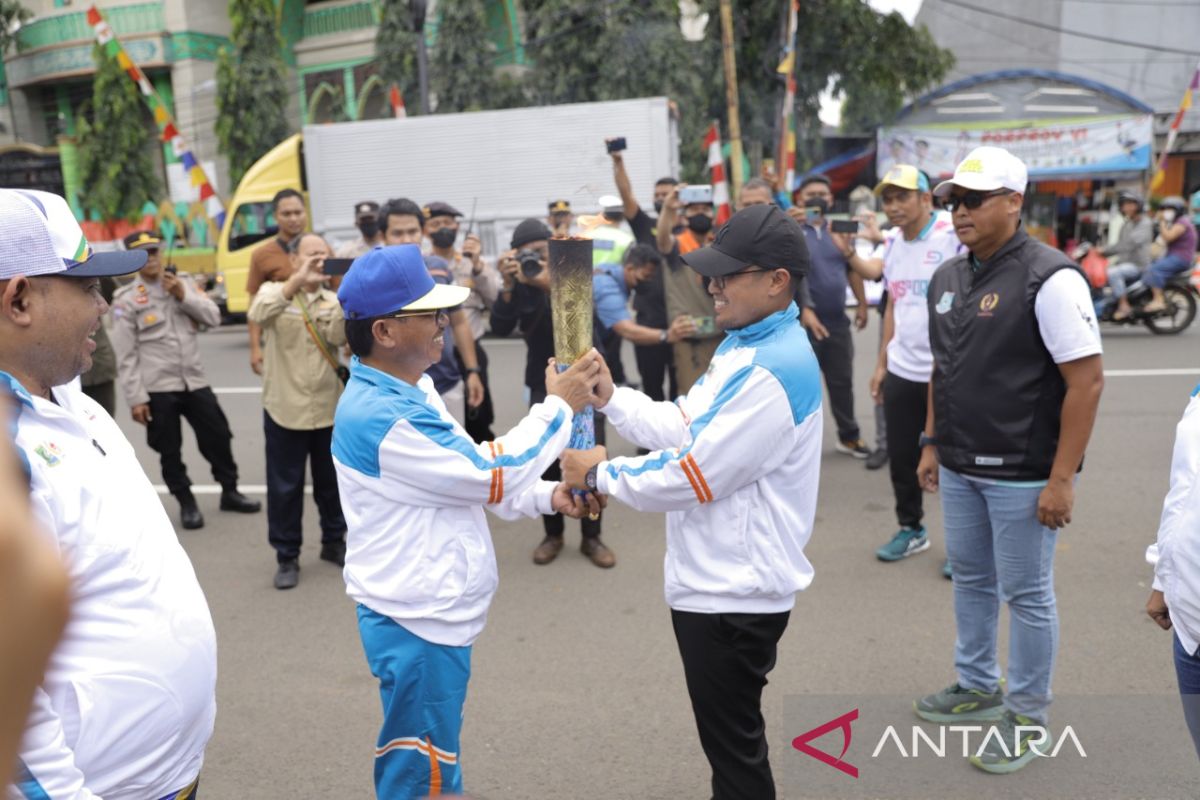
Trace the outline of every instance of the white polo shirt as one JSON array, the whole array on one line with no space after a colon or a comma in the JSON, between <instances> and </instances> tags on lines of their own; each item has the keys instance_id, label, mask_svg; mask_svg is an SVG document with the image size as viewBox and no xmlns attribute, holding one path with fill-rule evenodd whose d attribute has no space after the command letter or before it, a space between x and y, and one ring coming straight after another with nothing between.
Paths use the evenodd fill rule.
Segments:
<instances>
[{"instance_id":1,"label":"white polo shirt","mask_svg":"<svg viewBox=\"0 0 1200 800\"><path fill-rule=\"evenodd\" d=\"M53 390L54 402L32 395L2 371L0 380L20 401L15 441L31 467L31 501L36 517L57 548L69 572L73 593L71 618L35 698L19 755L21 788L25 795L80 800L97 796L110 800L155 800L189 785L199 774L215 717L216 641L206 599L163 506L116 421L80 389L78 381Z\"/></svg>"}]
</instances>

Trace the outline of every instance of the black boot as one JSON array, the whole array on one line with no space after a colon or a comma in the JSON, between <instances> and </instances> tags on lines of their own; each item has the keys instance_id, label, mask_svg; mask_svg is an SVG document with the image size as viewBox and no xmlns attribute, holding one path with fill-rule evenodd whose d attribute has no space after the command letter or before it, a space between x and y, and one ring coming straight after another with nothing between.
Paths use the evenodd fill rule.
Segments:
<instances>
[{"instance_id":1,"label":"black boot","mask_svg":"<svg viewBox=\"0 0 1200 800\"><path fill-rule=\"evenodd\" d=\"M204 526L204 518L197 505L195 499L190 490L185 490L175 495L180 504L180 518L182 527L189 530L198 529Z\"/></svg>"},{"instance_id":2,"label":"black boot","mask_svg":"<svg viewBox=\"0 0 1200 800\"><path fill-rule=\"evenodd\" d=\"M320 555L320 559L330 562L340 567L345 567L345 562L346 544L344 540L329 541L322 544Z\"/></svg>"},{"instance_id":3,"label":"black boot","mask_svg":"<svg viewBox=\"0 0 1200 800\"><path fill-rule=\"evenodd\" d=\"M219 507L221 511L233 511L243 513L258 513L261 509L261 502L250 499L239 492L235 486L229 486L222 489Z\"/></svg>"}]
</instances>

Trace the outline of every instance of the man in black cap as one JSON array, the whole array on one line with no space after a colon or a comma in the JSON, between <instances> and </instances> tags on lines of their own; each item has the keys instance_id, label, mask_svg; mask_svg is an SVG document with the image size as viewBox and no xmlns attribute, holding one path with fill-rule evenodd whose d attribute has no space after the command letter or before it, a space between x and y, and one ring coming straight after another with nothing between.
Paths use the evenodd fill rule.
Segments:
<instances>
[{"instance_id":1,"label":"man in black cap","mask_svg":"<svg viewBox=\"0 0 1200 800\"><path fill-rule=\"evenodd\" d=\"M554 354L554 343L548 265L549 240L553 232L540 220L531 218L519 223L512 236L511 249L500 256L499 267L503 282L500 295L492 309L491 324L493 332L500 336L509 336L518 326L527 345L525 380L530 406L542 402L546 399L545 364ZM598 567L609 568L615 565L615 555L600 539L601 519L581 519L581 552ZM565 520L561 514L543 516L545 536L533 553L533 561L540 566L554 561L564 545ZM604 443L604 416L597 414L595 424L596 442ZM559 481L559 466L556 462L542 476L547 480ZM594 341L598 350L603 342L594 329Z\"/></svg>"},{"instance_id":2,"label":"man in black cap","mask_svg":"<svg viewBox=\"0 0 1200 800\"><path fill-rule=\"evenodd\" d=\"M194 432L200 453L210 464L213 477L221 487L220 510L256 514L262 505L238 492L238 468L231 449L232 434L227 420L207 379L200 357L198 336L201 331L221 325L219 308L189 276L164 267L159 257L162 242L155 232L137 231L124 238L125 249L144 251L148 256L133 281L115 292L112 308L112 341L117 357L119 383L133 420L146 427L148 445L159 454L164 483L180 505L180 523L185 530L203 527L205 521L191 489L191 481L182 458L182 419L186 419Z\"/></svg>"},{"instance_id":3,"label":"man in black cap","mask_svg":"<svg viewBox=\"0 0 1200 800\"><path fill-rule=\"evenodd\" d=\"M336 257L354 259L383 243L378 217L380 206L376 201L364 201L356 204L354 222L360 233L360 238L343 243L336 249Z\"/></svg>"},{"instance_id":4,"label":"man in black cap","mask_svg":"<svg viewBox=\"0 0 1200 800\"><path fill-rule=\"evenodd\" d=\"M772 800L776 795L768 759L761 696L797 593L810 585L814 572L804 553L815 519L823 424L819 367L792 300L797 280L809 269L809 253L800 226L774 205L754 205L735 214L708 246L683 255L684 262L706 281L715 306L716 325L727 334L703 378L675 403L657 402L631 388L615 388L606 370L596 388L597 404L623 437L652 451L643 457L607 459L604 447L563 453L563 480L577 490L587 487L644 511L667 511L666 593L701 742L713 771L712 794L715 799Z\"/></svg>"}]
</instances>

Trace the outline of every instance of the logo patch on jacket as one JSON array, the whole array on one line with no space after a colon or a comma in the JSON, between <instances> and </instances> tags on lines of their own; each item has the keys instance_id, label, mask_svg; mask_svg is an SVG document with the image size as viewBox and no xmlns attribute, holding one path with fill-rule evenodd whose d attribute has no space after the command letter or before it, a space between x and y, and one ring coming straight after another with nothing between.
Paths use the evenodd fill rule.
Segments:
<instances>
[{"instance_id":1,"label":"logo patch on jacket","mask_svg":"<svg viewBox=\"0 0 1200 800\"><path fill-rule=\"evenodd\" d=\"M984 295L981 299L979 305L980 310L978 316L983 317L989 317L993 316L993 311L998 307L1000 300L999 294L994 292Z\"/></svg>"},{"instance_id":2,"label":"logo patch on jacket","mask_svg":"<svg viewBox=\"0 0 1200 800\"><path fill-rule=\"evenodd\" d=\"M55 444L51 442L46 442L35 447L35 451L49 466L53 467L60 464L64 455L61 449Z\"/></svg>"},{"instance_id":3,"label":"logo patch on jacket","mask_svg":"<svg viewBox=\"0 0 1200 800\"><path fill-rule=\"evenodd\" d=\"M952 306L955 295L955 292L944 291L935 308L935 309L938 314L944 314L950 311Z\"/></svg>"}]
</instances>

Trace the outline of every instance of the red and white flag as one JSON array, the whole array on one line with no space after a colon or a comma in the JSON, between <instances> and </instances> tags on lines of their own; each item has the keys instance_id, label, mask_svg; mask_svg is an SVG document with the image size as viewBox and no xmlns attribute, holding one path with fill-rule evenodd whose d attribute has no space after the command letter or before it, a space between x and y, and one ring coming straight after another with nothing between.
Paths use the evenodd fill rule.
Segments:
<instances>
[{"instance_id":1,"label":"red and white flag","mask_svg":"<svg viewBox=\"0 0 1200 800\"><path fill-rule=\"evenodd\" d=\"M713 189L713 203L717 210L716 225L724 224L732 215L727 181L719 131L717 123L713 122L705 137L704 144L708 154L707 164L711 173L711 181Z\"/></svg>"},{"instance_id":2,"label":"red and white flag","mask_svg":"<svg viewBox=\"0 0 1200 800\"><path fill-rule=\"evenodd\" d=\"M393 83L391 86L389 96L391 107L396 118L405 118L407 115L402 95L397 84Z\"/></svg>"}]
</instances>

